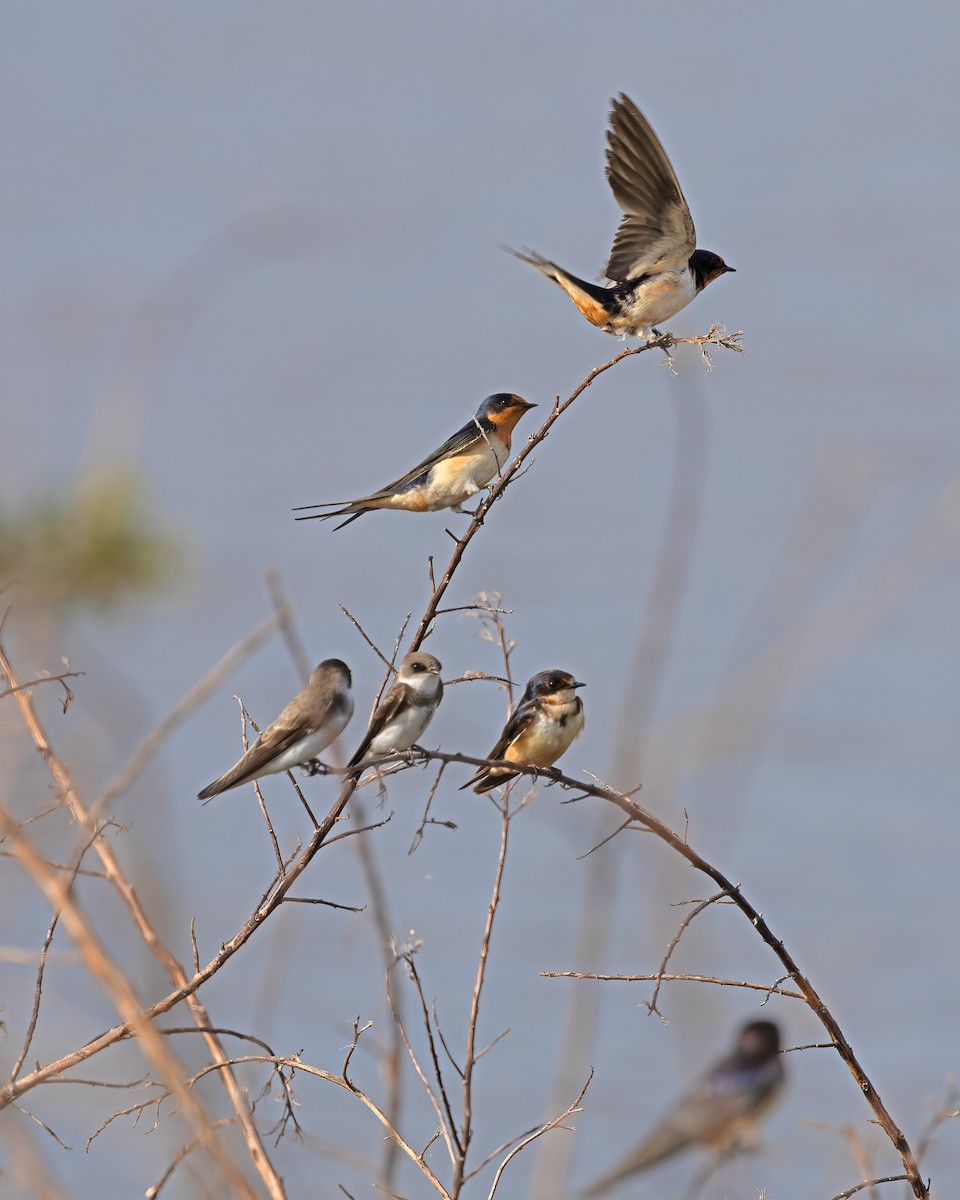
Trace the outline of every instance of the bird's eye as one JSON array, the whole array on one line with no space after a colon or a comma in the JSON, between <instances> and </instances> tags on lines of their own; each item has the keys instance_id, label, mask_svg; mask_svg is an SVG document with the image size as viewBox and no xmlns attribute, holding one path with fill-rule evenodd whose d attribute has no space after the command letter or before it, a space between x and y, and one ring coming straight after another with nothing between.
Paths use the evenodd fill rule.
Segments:
<instances>
[{"instance_id":1,"label":"bird's eye","mask_svg":"<svg viewBox=\"0 0 960 1200\"><path fill-rule=\"evenodd\" d=\"M420 663L416 663L412 665L415 672L424 672L425 668L424 664Z\"/></svg>"}]
</instances>

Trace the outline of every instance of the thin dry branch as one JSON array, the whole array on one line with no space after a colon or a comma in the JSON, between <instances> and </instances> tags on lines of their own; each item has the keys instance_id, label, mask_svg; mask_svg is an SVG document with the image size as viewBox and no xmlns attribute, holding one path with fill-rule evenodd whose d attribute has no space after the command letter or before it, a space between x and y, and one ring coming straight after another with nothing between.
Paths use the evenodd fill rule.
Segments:
<instances>
[{"instance_id":1,"label":"thin dry branch","mask_svg":"<svg viewBox=\"0 0 960 1200\"><path fill-rule=\"evenodd\" d=\"M510 1161L527 1146L540 1137L554 1129L562 1126L562 1122L571 1115L581 1111L580 1104L592 1080L594 1073L592 1069L577 1097L561 1114L542 1125L523 1139L510 1150L498 1168L488 1195L488 1200L492 1200L506 1168Z\"/></svg>"},{"instance_id":2,"label":"thin dry branch","mask_svg":"<svg viewBox=\"0 0 960 1200\"><path fill-rule=\"evenodd\" d=\"M57 757L36 712L30 692L18 692L14 697L26 728L53 779L62 802L68 806L79 826L87 832L108 878L124 904L145 943L185 999L197 1027L210 1028L213 1024L200 1000L185 988L188 979L182 966L157 933L106 838L94 836L102 831L92 812L85 807L64 763ZM61 1059L62 1069L52 1064L9 1082L0 1091L0 1110L17 1099L23 1092L98 1052L124 1034L152 1029L150 1023L159 1012L156 1006L144 1014L127 978L120 973L109 976L118 989L114 998L124 1022L105 1038L98 1038ZM273 1200L285 1200L284 1186L266 1154L241 1087L228 1068L221 1076L240 1123L251 1160L264 1182ZM4 648L0 642L0 672L11 688L19 682ZM229 1178L236 1177L236 1189L243 1194L253 1194L249 1183L232 1162L223 1164ZM208 1033L204 1036L209 1051L217 1062L226 1063L228 1057L215 1035ZM153 740L149 737L131 763L143 762L152 752ZM37 861L32 876L39 881L40 871L49 872L35 848L31 850ZM215 1156L219 1153L219 1143L215 1138L212 1143ZM167 1053L153 1048L164 1062ZM130 767L124 777L136 778ZM265 635L263 625L253 637ZM186 1111L200 1112L191 1104ZM241 644L249 646L251 638Z\"/></svg>"},{"instance_id":3,"label":"thin dry branch","mask_svg":"<svg viewBox=\"0 0 960 1200\"><path fill-rule=\"evenodd\" d=\"M655 977L655 986L649 1000L643 1001L648 1010L648 1015L656 1013L665 1024L666 1020L659 1011L657 1004L661 982L665 975L666 967L683 934L694 919L707 908L716 903L727 899L726 893L720 892L704 901L699 902L687 913L667 947Z\"/></svg>"},{"instance_id":4,"label":"thin dry branch","mask_svg":"<svg viewBox=\"0 0 960 1200\"><path fill-rule=\"evenodd\" d=\"M675 339L666 337L623 350L608 361L590 371L564 401L557 398L548 415L538 430L528 438L527 442L512 463L500 473L497 482L490 487L487 495L478 505L470 525L461 537L451 536L455 542L454 552L439 581L435 580L432 559L430 565L430 576L433 592L409 646L410 651L418 650L426 638L444 596L468 546L483 524L486 515L518 475L527 459L545 439L556 421L598 377L626 359L656 348L668 351L670 346L684 343L698 345L702 351L705 345L722 346L729 349L742 350L739 340L742 334L727 335L720 333L718 326L712 326L708 334L703 337Z\"/></svg>"},{"instance_id":5,"label":"thin dry branch","mask_svg":"<svg viewBox=\"0 0 960 1200\"><path fill-rule=\"evenodd\" d=\"M786 974L796 985L801 997L827 1031L838 1053L850 1071L861 1093L873 1111L877 1122L891 1141L900 1157L917 1200L929 1200L929 1190L920 1173L915 1156L906 1137L886 1108L836 1019L780 939L775 936L763 915L746 898L739 887L694 850L685 837L678 834L648 810L601 781L587 783L571 778L555 768L541 769L510 764L518 775L541 779L586 796L593 796L611 803L670 847L696 869L710 878L743 914L784 967ZM461 762L474 766L488 764L490 760L476 759L468 755L422 751L422 757L447 763Z\"/></svg>"},{"instance_id":6,"label":"thin dry branch","mask_svg":"<svg viewBox=\"0 0 960 1200\"><path fill-rule=\"evenodd\" d=\"M157 1183L148 1188L145 1193L146 1200L154 1200L181 1162L201 1144L201 1138L195 1138L184 1146L183 1146L164 1171ZM215 1130L233 1124L237 1118L222 1118L213 1123L210 1129Z\"/></svg>"},{"instance_id":7,"label":"thin dry branch","mask_svg":"<svg viewBox=\"0 0 960 1200\"><path fill-rule=\"evenodd\" d=\"M777 995L788 998L805 999L801 992L785 989L778 986L743 980L736 980L691 973L677 974L669 974L663 973L627 975L564 971L544 971L539 973L542 978L567 978L585 980L625 982L691 982L760 991L768 995ZM642 1001L647 1006L649 1001Z\"/></svg>"},{"instance_id":8,"label":"thin dry branch","mask_svg":"<svg viewBox=\"0 0 960 1200\"><path fill-rule=\"evenodd\" d=\"M499 905L508 843L511 815L508 793L505 797L501 812L501 836L493 887L481 942L476 979L471 1000L463 1067L462 1092L462 1123L459 1143L462 1151L454 1166L454 1174L451 1191L454 1197L459 1196L463 1185L466 1159L473 1134L472 1125L473 1094L472 1087L474 1067L477 1061L476 1040L480 1001L485 979L494 922Z\"/></svg>"},{"instance_id":9,"label":"thin dry branch","mask_svg":"<svg viewBox=\"0 0 960 1200\"><path fill-rule=\"evenodd\" d=\"M254 1198L257 1194L235 1164L227 1150L213 1134L213 1126L204 1108L185 1082L186 1073L147 1015L128 978L106 949L75 902L71 892L72 880L48 868L28 837L20 830L11 814L0 808L0 822L12 852L59 916L82 956L86 968L99 983L137 1038L145 1056L176 1098L186 1117L196 1132L197 1141L202 1144L234 1193ZM12 1090L9 1083L4 1091Z\"/></svg>"},{"instance_id":10,"label":"thin dry branch","mask_svg":"<svg viewBox=\"0 0 960 1200\"><path fill-rule=\"evenodd\" d=\"M135 783L164 742L221 684L235 670L261 646L271 639L283 625L286 616L284 610L279 610L238 643L185 694L168 714L138 746L127 765L92 806L86 823L95 824L106 808Z\"/></svg>"},{"instance_id":11,"label":"thin dry branch","mask_svg":"<svg viewBox=\"0 0 960 1200\"><path fill-rule=\"evenodd\" d=\"M910 1182L912 1187L912 1178L907 1174L891 1176L880 1177L865 1181L854 1186L832 1197L831 1200L849 1200L850 1197L868 1188L873 1188L884 1183L899 1182L905 1181Z\"/></svg>"}]
</instances>

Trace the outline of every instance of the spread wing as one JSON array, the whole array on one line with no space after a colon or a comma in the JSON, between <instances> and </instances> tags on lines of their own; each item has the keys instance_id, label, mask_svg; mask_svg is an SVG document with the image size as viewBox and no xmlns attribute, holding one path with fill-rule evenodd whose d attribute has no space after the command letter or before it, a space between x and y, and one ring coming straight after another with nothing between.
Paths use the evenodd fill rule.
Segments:
<instances>
[{"instance_id":1,"label":"spread wing","mask_svg":"<svg viewBox=\"0 0 960 1200\"><path fill-rule=\"evenodd\" d=\"M359 746L348 763L348 769L357 766L363 758L374 739L397 714L403 705L406 695L406 686L395 681L388 690L386 695L380 705L376 708L369 725Z\"/></svg>"},{"instance_id":2,"label":"spread wing","mask_svg":"<svg viewBox=\"0 0 960 1200\"><path fill-rule=\"evenodd\" d=\"M696 247L696 234L690 212L673 168L658 138L643 115L629 98L622 94L613 103L608 134L607 177L614 195L625 215L616 233L605 273L612 280L634 280L655 270L681 270Z\"/></svg>"}]
</instances>

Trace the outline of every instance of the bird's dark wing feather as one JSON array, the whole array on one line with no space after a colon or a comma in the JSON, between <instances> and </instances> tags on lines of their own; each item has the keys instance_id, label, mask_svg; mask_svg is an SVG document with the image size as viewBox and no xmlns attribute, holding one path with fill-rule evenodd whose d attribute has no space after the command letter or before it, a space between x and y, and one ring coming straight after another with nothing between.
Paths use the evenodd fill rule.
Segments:
<instances>
[{"instance_id":1,"label":"bird's dark wing feather","mask_svg":"<svg viewBox=\"0 0 960 1200\"><path fill-rule=\"evenodd\" d=\"M356 506L383 499L423 482L431 468L440 461L469 450L483 435L477 421L472 419L422 461L405 474L374 492L352 501L338 501L315 505L301 506L296 510L343 506L338 513L323 514L324 517L340 515L356 511Z\"/></svg>"},{"instance_id":2,"label":"bird's dark wing feather","mask_svg":"<svg viewBox=\"0 0 960 1200\"><path fill-rule=\"evenodd\" d=\"M248 750L235 766L198 794L200 799L206 799L221 792L241 785L253 778L268 762L289 748L311 731L300 724L281 725L281 718L267 729Z\"/></svg>"},{"instance_id":3,"label":"bird's dark wing feather","mask_svg":"<svg viewBox=\"0 0 960 1200\"><path fill-rule=\"evenodd\" d=\"M509 718L496 744L486 757L490 759L502 759L507 749L526 729L536 714L536 705L522 700ZM458 790L463 790L480 781L490 779L496 781L490 783L486 790L500 782L507 782L511 776L504 767L496 776L489 774L490 768L482 767Z\"/></svg>"},{"instance_id":4,"label":"bird's dark wing feather","mask_svg":"<svg viewBox=\"0 0 960 1200\"><path fill-rule=\"evenodd\" d=\"M673 168L656 135L644 117L629 98L622 94L614 102L608 134L607 175L613 193L625 215L617 231L606 269L607 277L614 280L636 279L655 270L682 270L696 247L696 235L690 212Z\"/></svg>"},{"instance_id":5,"label":"bird's dark wing feather","mask_svg":"<svg viewBox=\"0 0 960 1200\"><path fill-rule=\"evenodd\" d=\"M406 685L395 681L388 690L383 700L375 711L365 734L359 746L348 763L348 769L355 766L360 762L373 740L397 713L406 699Z\"/></svg>"}]
</instances>

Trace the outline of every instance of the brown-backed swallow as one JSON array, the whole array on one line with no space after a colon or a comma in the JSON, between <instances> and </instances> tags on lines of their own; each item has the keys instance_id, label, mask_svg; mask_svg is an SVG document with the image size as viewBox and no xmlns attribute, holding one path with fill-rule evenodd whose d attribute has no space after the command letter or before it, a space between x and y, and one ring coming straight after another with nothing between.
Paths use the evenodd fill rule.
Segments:
<instances>
[{"instance_id":1,"label":"brown-backed swallow","mask_svg":"<svg viewBox=\"0 0 960 1200\"><path fill-rule=\"evenodd\" d=\"M633 1174L662 1161L693 1144L706 1146L721 1154L755 1146L758 1139L756 1123L780 1094L786 1079L780 1053L780 1031L772 1021L753 1021L740 1030L733 1052L712 1067L690 1093L681 1099L660 1124L627 1158L585 1192L584 1196L596 1196Z\"/></svg>"},{"instance_id":2,"label":"brown-backed swallow","mask_svg":"<svg viewBox=\"0 0 960 1200\"><path fill-rule=\"evenodd\" d=\"M660 335L655 327L676 314L713 280L734 269L711 251L697 249L694 222L671 163L650 124L629 98L622 94L612 102L608 140L606 173L616 201L624 213L604 273L611 283L603 286L583 281L538 254L503 247L560 286L590 323L613 335L649 338Z\"/></svg>"},{"instance_id":3,"label":"brown-backed swallow","mask_svg":"<svg viewBox=\"0 0 960 1200\"><path fill-rule=\"evenodd\" d=\"M352 678L348 668L340 659L326 659L315 668L308 684L283 710L276 720L265 729L236 765L201 791L197 798L204 800L268 774L281 773L314 760L343 730L353 714L354 703L351 691Z\"/></svg>"},{"instance_id":4,"label":"brown-backed swallow","mask_svg":"<svg viewBox=\"0 0 960 1200\"><path fill-rule=\"evenodd\" d=\"M513 429L526 411L536 406L517 395L498 393L486 398L473 418L424 460L404 475L371 494L353 501L301 506L294 510L334 507L336 511L295 518L301 520L351 515L335 528L341 528L365 513L378 509L400 509L416 512L430 512L451 508L456 512L463 512L462 504L490 482L504 465L510 453Z\"/></svg>"},{"instance_id":5,"label":"brown-backed swallow","mask_svg":"<svg viewBox=\"0 0 960 1200\"><path fill-rule=\"evenodd\" d=\"M560 670L548 670L537 674L529 680L522 696L514 708L497 742L487 757L527 766L548 768L563 754L584 727L583 705L575 690L585 685L568 673ZM482 793L509 781L519 773L508 766L483 766L460 790L473 785L475 792Z\"/></svg>"},{"instance_id":6,"label":"brown-backed swallow","mask_svg":"<svg viewBox=\"0 0 960 1200\"><path fill-rule=\"evenodd\" d=\"M431 653L413 652L406 655L401 663L397 676L375 711L362 741L348 764L348 769L359 767L372 760L409 749L417 742L432 718L442 698L443 684L440 676L441 664Z\"/></svg>"}]
</instances>

